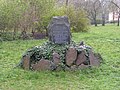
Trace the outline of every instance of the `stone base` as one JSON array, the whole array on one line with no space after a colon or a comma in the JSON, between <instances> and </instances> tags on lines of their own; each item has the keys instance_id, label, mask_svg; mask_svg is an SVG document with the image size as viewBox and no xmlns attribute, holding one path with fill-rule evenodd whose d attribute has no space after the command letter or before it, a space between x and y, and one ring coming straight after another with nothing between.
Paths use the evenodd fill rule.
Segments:
<instances>
[{"instance_id":1,"label":"stone base","mask_svg":"<svg viewBox=\"0 0 120 90\"><path fill-rule=\"evenodd\" d=\"M92 49L87 46L83 45L79 46L76 45L75 47L71 46L73 47L70 46L66 48L65 47L64 54L55 50L53 49L55 48L52 49L50 55L52 56L50 56L51 58L50 59L46 59L42 58L38 60L34 60L33 56L34 57L36 57L35 54L29 56L27 53L27 55L23 57L23 63L22 67L27 70L31 69L32 70L39 71L48 70L52 71L54 70L58 71L65 70L75 70L87 68L94 66L96 67L100 66L100 63L102 58L100 54L98 54L94 53ZM39 48L43 48L41 47L39 47L37 53L42 53L39 49ZM46 48L45 50L47 50ZM65 57L62 57L63 56Z\"/></svg>"}]
</instances>

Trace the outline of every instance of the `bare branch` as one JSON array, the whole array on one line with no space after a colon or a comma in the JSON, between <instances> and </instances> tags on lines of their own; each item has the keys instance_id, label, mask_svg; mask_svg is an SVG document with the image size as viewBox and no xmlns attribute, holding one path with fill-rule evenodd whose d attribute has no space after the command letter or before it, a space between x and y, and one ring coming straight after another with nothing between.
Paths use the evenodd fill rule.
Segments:
<instances>
[{"instance_id":1,"label":"bare branch","mask_svg":"<svg viewBox=\"0 0 120 90\"><path fill-rule=\"evenodd\" d=\"M120 8L117 4L118 3L113 2L115 1L110 1L111 3L115 5L119 10Z\"/></svg>"}]
</instances>

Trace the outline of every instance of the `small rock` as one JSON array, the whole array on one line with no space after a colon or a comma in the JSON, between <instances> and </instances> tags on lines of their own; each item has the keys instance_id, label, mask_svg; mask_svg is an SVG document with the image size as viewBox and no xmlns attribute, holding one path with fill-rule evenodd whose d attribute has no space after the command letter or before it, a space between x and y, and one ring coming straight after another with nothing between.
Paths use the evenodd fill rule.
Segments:
<instances>
[{"instance_id":1,"label":"small rock","mask_svg":"<svg viewBox=\"0 0 120 90\"><path fill-rule=\"evenodd\" d=\"M52 66L54 65L51 61L42 59L43 60L40 60L37 64L33 64L32 66L33 70L41 71L46 70L53 70Z\"/></svg>"},{"instance_id":2,"label":"small rock","mask_svg":"<svg viewBox=\"0 0 120 90\"><path fill-rule=\"evenodd\" d=\"M70 66L73 64L73 61L74 63L77 57L77 52L75 48L74 47L70 47L67 52L66 55L66 63L69 67Z\"/></svg>"},{"instance_id":3,"label":"small rock","mask_svg":"<svg viewBox=\"0 0 120 90\"><path fill-rule=\"evenodd\" d=\"M97 58L100 63L104 60L103 59L100 53L94 53L95 57Z\"/></svg>"},{"instance_id":4,"label":"small rock","mask_svg":"<svg viewBox=\"0 0 120 90\"><path fill-rule=\"evenodd\" d=\"M96 58L94 54L91 50L89 53L89 55L90 65L93 66L99 66L100 64L100 62L97 58L97 56Z\"/></svg>"},{"instance_id":5,"label":"small rock","mask_svg":"<svg viewBox=\"0 0 120 90\"><path fill-rule=\"evenodd\" d=\"M56 66L53 62L51 62L51 66L50 67L52 71L56 69L57 68L57 64Z\"/></svg>"},{"instance_id":6,"label":"small rock","mask_svg":"<svg viewBox=\"0 0 120 90\"><path fill-rule=\"evenodd\" d=\"M80 69L84 69L89 67L91 66L87 65L81 64L81 66L80 64L78 68Z\"/></svg>"},{"instance_id":7,"label":"small rock","mask_svg":"<svg viewBox=\"0 0 120 90\"><path fill-rule=\"evenodd\" d=\"M57 66L56 71L63 71L63 68L61 66Z\"/></svg>"},{"instance_id":8,"label":"small rock","mask_svg":"<svg viewBox=\"0 0 120 90\"><path fill-rule=\"evenodd\" d=\"M71 71L71 69L69 67L65 66L65 71Z\"/></svg>"},{"instance_id":9,"label":"small rock","mask_svg":"<svg viewBox=\"0 0 120 90\"><path fill-rule=\"evenodd\" d=\"M53 62L55 65L59 65L61 61L60 59L60 55L58 53L54 52L53 55Z\"/></svg>"},{"instance_id":10,"label":"small rock","mask_svg":"<svg viewBox=\"0 0 120 90\"><path fill-rule=\"evenodd\" d=\"M75 71L76 70L78 69L76 65L72 65L74 66L71 66L71 70Z\"/></svg>"},{"instance_id":11,"label":"small rock","mask_svg":"<svg viewBox=\"0 0 120 90\"><path fill-rule=\"evenodd\" d=\"M78 56L76 61L76 65L79 65L86 61L86 59L87 59L85 55L85 51L82 51Z\"/></svg>"},{"instance_id":12,"label":"small rock","mask_svg":"<svg viewBox=\"0 0 120 90\"><path fill-rule=\"evenodd\" d=\"M82 45L83 46L84 44L85 46L84 41L81 41L79 45L81 46Z\"/></svg>"},{"instance_id":13,"label":"small rock","mask_svg":"<svg viewBox=\"0 0 120 90\"><path fill-rule=\"evenodd\" d=\"M25 70L29 70L30 66L30 56L24 56L23 59L23 67Z\"/></svg>"}]
</instances>

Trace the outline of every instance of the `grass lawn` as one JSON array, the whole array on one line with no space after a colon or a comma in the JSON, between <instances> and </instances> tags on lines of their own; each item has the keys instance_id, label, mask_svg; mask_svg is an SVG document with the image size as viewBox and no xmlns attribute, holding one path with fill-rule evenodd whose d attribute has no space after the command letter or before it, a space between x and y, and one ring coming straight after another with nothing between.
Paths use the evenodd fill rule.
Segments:
<instances>
[{"instance_id":1,"label":"grass lawn","mask_svg":"<svg viewBox=\"0 0 120 90\"><path fill-rule=\"evenodd\" d=\"M104 27L101 26L97 27L90 26L90 32L86 33L74 33L72 39L76 42L85 41L86 44L93 47L95 52L99 52L102 56L104 60L102 61L104 61L99 68L94 68L90 69L80 70L74 72L72 71L67 72L69 71L63 72L65 71L55 72L45 71L40 72L26 71L22 69L16 68L17 69L12 68L19 62L22 55L28 48L38 45L40 45L46 41L47 40L38 40L20 41L4 42L0 42L0 90L120 90L120 27L119 27L112 25L108 25Z\"/></svg>"}]
</instances>

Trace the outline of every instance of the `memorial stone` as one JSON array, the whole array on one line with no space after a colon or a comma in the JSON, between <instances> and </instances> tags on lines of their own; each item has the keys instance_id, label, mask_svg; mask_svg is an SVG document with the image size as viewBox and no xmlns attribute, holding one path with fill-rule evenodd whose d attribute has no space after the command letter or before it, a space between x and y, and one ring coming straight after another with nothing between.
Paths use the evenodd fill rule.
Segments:
<instances>
[{"instance_id":1,"label":"memorial stone","mask_svg":"<svg viewBox=\"0 0 120 90\"><path fill-rule=\"evenodd\" d=\"M55 16L57 17L53 17L53 18L48 26L49 38L49 40L53 42L53 43L60 44L67 44L65 43L69 44L70 42L70 25L68 19L68 17L66 16Z\"/></svg>"}]
</instances>

